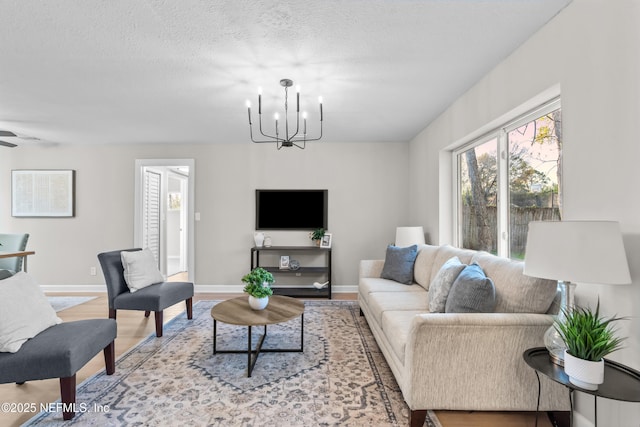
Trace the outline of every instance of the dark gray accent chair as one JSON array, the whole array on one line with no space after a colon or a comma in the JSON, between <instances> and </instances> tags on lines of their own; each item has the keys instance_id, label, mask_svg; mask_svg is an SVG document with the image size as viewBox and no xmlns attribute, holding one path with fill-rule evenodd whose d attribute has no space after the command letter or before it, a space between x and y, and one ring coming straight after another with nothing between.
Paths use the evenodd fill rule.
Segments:
<instances>
[{"instance_id":1,"label":"dark gray accent chair","mask_svg":"<svg viewBox=\"0 0 640 427\"><path fill-rule=\"evenodd\" d=\"M8 252L21 251L25 251L29 235L30 234L0 234L0 251ZM10 276L22 270L23 262L23 257L13 257L9 258L0 258L0 280Z\"/></svg>"},{"instance_id":2,"label":"dark gray accent chair","mask_svg":"<svg viewBox=\"0 0 640 427\"><path fill-rule=\"evenodd\" d=\"M181 301L185 301L188 320L192 318L192 300L194 293L194 285L190 282L164 282L148 286L133 293L130 292L124 277L124 269L120 255L123 250L118 250L97 254L104 275L107 287L109 308L109 318L116 319L117 309L145 311L145 317L149 317L151 311L155 312L155 322L156 336L161 337L163 333L163 310ZM141 248L125 249L126 250L124 251L139 251Z\"/></svg>"},{"instance_id":3,"label":"dark gray accent chair","mask_svg":"<svg viewBox=\"0 0 640 427\"><path fill-rule=\"evenodd\" d=\"M60 383L61 401L63 405L63 420L71 420L75 415L76 389L76 373L97 354L102 350L104 354L106 374L111 376L115 371L115 350L114 343L117 333L117 328L115 320L109 319L90 319L63 323L49 327L34 337L25 342L16 353L10 353L0 352L0 383L10 383L14 382L21 386L25 381L59 378Z\"/></svg>"}]
</instances>

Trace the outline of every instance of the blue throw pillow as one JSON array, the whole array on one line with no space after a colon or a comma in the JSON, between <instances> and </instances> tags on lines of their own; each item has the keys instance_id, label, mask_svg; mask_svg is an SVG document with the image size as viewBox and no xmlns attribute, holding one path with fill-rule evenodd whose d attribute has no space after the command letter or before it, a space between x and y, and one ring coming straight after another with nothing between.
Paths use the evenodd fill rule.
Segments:
<instances>
[{"instance_id":1,"label":"blue throw pillow","mask_svg":"<svg viewBox=\"0 0 640 427\"><path fill-rule=\"evenodd\" d=\"M413 274L414 264L417 254L417 244L409 247L397 247L390 244L387 248L385 261L381 275L382 278L396 281L404 284L411 285L413 281Z\"/></svg>"},{"instance_id":2,"label":"blue throw pillow","mask_svg":"<svg viewBox=\"0 0 640 427\"><path fill-rule=\"evenodd\" d=\"M447 299L445 309L445 313L484 313L493 312L496 304L495 289L493 281L487 277L481 267L477 263L473 263L464 268L457 277L452 286Z\"/></svg>"}]
</instances>

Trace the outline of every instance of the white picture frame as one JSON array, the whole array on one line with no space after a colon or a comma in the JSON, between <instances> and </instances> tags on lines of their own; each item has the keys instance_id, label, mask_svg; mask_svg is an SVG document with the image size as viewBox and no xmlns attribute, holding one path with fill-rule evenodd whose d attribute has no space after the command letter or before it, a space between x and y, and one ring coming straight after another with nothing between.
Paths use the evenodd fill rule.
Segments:
<instances>
[{"instance_id":1,"label":"white picture frame","mask_svg":"<svg viewBox=\"0 0 640 427\"><path fill-rule=\"evenodd\" d=\"M320 248L331 248L332 242L332 233L325 233L321 240L320 241Z\"/></svg>"},{"instance_id":2,"label":"white picture frame","mask_svg":"<svg viewBox=\"0 0 640 427\"><path fill-rule=\"evenodd\" d=\"M289 262L290 264L290 260L288 255L285 255L280 257L280 263L279 268L283 270L288 270L290 267Z\"/></svg>"},{"instance_id":3,"label":"white picture frame","mask_svg":"<svg viewBox=\"0 0 640 427\"><path fill-rule=\"evenodd\" d=\"M33 217L54 218L75 217L75 170L12 170L12 217Z\"/></svg>"}]
</instances>

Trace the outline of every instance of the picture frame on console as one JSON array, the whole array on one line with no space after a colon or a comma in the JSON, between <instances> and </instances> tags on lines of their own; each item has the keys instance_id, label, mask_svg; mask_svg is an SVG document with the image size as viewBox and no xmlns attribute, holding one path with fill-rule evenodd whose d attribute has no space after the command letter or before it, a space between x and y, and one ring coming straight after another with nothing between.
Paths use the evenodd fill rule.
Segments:
<instances>
[{"instance_id":1,"label":"picture frame on console","mask_svg":"<svg viewBox=\"0 0 640 427\"><path fill-rule=\"evenodd\" d=\"M279 268L282 270L288 270L290 267L290 260L288 255L286 256L281 256L280 259L280 263Z\"/></svg>"},{"instance_id":2,"label":"picture frame on console","mask_svg":"<svg viewBox=\"0 0 640 427\"><path fill-rule=\"evenodd\" d=\"M320 248L331 248L332 242L332 233L325 233L323 237L320 241Z\"/></svg>"}]
</instances>

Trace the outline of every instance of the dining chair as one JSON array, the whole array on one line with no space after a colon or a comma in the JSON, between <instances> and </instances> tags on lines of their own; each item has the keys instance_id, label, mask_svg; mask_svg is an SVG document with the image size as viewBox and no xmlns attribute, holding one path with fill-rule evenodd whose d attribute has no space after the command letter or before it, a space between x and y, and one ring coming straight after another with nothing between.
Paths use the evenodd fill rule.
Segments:
<instances>
[{"instance_id":1,"label":"dining chair","mask_svg":"<svg viewBox=\"0 0 640 427\"><path fill-rule=\"evenodd\" d=\"M29 234L24 233L22 234L0 234L0 251L7 252L25 251L29 236ZM23 257L12 257L10 258L0 258L0 271L4 270L5 274L12 275L22 270L23 264Z\"/></svg>"}]
</instances>

